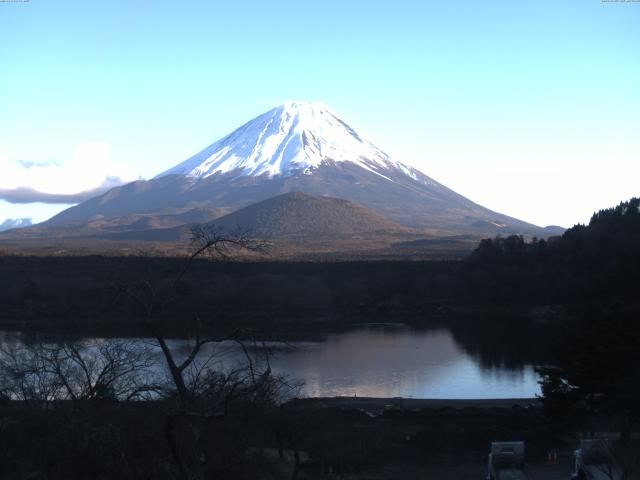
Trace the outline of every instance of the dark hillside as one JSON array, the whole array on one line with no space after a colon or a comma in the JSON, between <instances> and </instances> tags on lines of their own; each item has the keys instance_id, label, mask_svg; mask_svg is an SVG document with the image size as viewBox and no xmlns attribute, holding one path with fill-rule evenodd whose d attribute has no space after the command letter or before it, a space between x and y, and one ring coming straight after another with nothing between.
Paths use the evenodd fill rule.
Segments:
<instances>
[{"instance_id":1,"label":"dark hillside","mask_svg":"<svg viewBox=\"0 0 640 480\"><path fill-rule=\"evenodd\" d=\"M599 211L593 215L588 225L577 225L568 230L560 237L553 237L548 240L535 240L528 243L520 236L484 240L463 264L464 277L469 288L477 294L484 291L484 297L504 300L533 299L570 301L576 303L586 303L600 299L635 299L637 295L637 281L640 270L640 198L634 198L615 207Z\"/></svg>"}]
</instances>

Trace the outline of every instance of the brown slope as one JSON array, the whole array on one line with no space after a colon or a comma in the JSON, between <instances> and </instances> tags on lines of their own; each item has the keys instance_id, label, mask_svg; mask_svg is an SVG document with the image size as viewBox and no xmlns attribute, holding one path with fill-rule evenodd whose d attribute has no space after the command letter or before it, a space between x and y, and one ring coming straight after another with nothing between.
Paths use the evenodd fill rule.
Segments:
<instances>
[{"instance_id":1,"label":"brown slope","mask_svg":"<svg viewBox=\"0 0 640 480\"><path fill-rule=\"evenodd\" d=\"M407 229L375 212L347 200L337 198L312 196L299 192L292 192L273 197L246 207L215 220L215 225L226 230L242 229L255 235L276 237L290 235L305 235L336 236L350 234L385 231L392 232L403 232Z\"/></svg>"},{"instance_id":2,"label":"brown slope","mask_svg":"<svg viewBox=\"0 0 640 480\"><path fill-rule=\"evenodd\" d=\"M182 235L175 233L166 233L175 228L179 231L187 230L189 225L209 222L227 212L222 209L206 208L192 208L188 210L163 214L132 214L109 217L97 215L87 221L52 226L46 222L34 226L0 232L0 240L39 238L87 238L91 237L102 238L125 239L136 238L152 240L164 239L171 240L178 238Z\"/></svg>"}]
</instances>

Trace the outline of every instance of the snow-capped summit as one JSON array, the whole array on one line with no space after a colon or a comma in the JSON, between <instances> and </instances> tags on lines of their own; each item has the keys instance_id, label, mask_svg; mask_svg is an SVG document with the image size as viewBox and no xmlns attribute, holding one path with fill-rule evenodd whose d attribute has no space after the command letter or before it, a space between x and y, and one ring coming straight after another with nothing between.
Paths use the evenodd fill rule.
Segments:
<instances>
[{"instance_id":1,"label":"snow-capped summit","mask_svg":"<svg viewBox=\"0 0 640 480\"><path fill-rule=\"evenodd\" d=\"M352 162L383 177L386 170L397 169L415 179L417 175L413 169L390 159L388 155L371 143L324 104L311 102L288 101L283 104L257 117L185 161L159 175L178 174L199 178L204 178L217 173L235 173L239 176L286 176L299 171L309 173L324 162Z\"/></svg>"}]
</instances>

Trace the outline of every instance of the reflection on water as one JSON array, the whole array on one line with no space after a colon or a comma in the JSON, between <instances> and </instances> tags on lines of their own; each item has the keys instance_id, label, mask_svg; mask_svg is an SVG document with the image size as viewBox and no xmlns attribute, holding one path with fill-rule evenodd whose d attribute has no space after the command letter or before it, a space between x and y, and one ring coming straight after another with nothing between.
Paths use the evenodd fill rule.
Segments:
<instances>
[{"instance_id":1,"label":"reflection on water","mask_svg":"<svg viewBox=\"0 0 640 480\"><path fill-rule=\"evenodd\" d=\"M455 341L450 331L445 329L429 330L417 330L402 326L361 326L346 332L329 334L318 342L289 342L293 348L278 351L269 362L274 371L305 382L301 393L305 396L349 396L435 398L528 398L540 393L536 375L531 365L482 365ZM207 353L215 351L222 365L229 367L242 360L242 353L231 344L219 345L210 347ZM183 342L175 341L176 346Z\"/></svg>"},{"instance_id":2,"label":"reflection on water","mask_svg":"<svg viewBox=\"0 0 640 480\"><path fill-rule=\"evenodd\" d=\"M399 396L421 398L503 398L532 397L539 392L536 375L531 366L512 369L501 367L483 369L455 343L450 332L446 330L417 331L406 328L361 328L349 332L329 335L324 342L305 346L276 358L272 363L274 370L305 380L304 395L312 396L356 395L360 396L387 397Z\"/></svg>"},{"instance_id":3,"label":"reflection on water","mask_svg":"<svg viewBox=\"0 0 640 480\"><path fill-rule=\"evenodd\" d=\"M273 371L305 382L301 394L305 396L348 396L438 398L528 398L540 393L536 375L531 365L508 366L480 364L476 358L468 355L447 329L417 330L401 326L361 326L345 332L330 334L318 341L288 342L294 348L278 349L270 361ZM207 345L201 355L216 354L216 367L228 369L243 361L244 355L241 349L232 342ZM182 357L188 354L188 341L174 340L170 343Z\"/></svg>"}]
</instances>

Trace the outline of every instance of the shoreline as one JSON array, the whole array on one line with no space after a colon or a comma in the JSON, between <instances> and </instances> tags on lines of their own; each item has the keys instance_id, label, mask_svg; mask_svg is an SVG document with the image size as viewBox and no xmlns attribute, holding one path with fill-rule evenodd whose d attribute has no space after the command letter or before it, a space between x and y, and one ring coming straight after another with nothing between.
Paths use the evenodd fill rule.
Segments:
<instances>
[{"instance_id":1,"label":"shoreline","mask_svg":"<svg viewBox=\"0 0 640 480\"><path fill-rule=\"evenodd\" d=\"M436 409L454 409L477 408L489 409L494 408L536 408L541 407L540 399L535 397L523 398L464 399L445 399L390 397L349 397L340 396L336 397L317 397L299 398L289 401L304 404L309 404L310 407L323 408L357 409L372 413L378 413L386 411Z\"/></svg>"}]
</instances>

